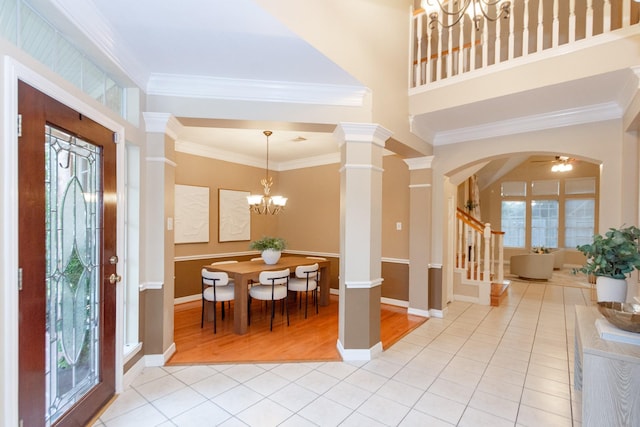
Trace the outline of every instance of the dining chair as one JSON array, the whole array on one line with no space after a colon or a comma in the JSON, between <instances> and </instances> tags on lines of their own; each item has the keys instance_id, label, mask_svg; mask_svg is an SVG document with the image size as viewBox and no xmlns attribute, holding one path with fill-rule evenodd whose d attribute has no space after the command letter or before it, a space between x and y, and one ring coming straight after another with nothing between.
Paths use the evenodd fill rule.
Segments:
<instances>
[{"instance_id":1,"label":"dining chair","mask_svg":"<svg viewBox=\"0 0 640 427\"><path fill-rule=\"evenodd\" d=\"M239 262L236 260L223 260L225 261L220 261L212 262L211 265L213 266L227 264L231 264ZM229 278L229 285L235 285L235 282L233 278ZM230 309L230 301L228 301L228 306Z\"/></svg>"},{"instance_id":2,"label":"dining chair","mask_svg":"<svg viewBox=\"0 0 640 427\"><path fill-rule=\"evenodd\" d=\"M289 315L287 303L288 285L291 270L287 269L274 271L262 271L259 275L259 284L252 286L249 290L248 324L250 324L251 306L251 302L252 298L265 301L271 301L271 308L270 331L272 331L273 323L273 319L275 315L275 304L277 300L281 300L287 316L287 326L289 326Z\"/></svg>"},{"instance_id":3,"label":"dining chair","mask_svg":"<svg viewBox=\"0 0 640 427\"><path fill-rule=\"evenodd\" d=\"M234 286L230 285L227 273L221 272L212 272L203 268L201 272L202 280L202 301L201 324L201 328L203 327L204 319L205 302L209 301L213 303L213 313L214 335L217 331L217 317L216 308L217 302L221 302L222 310L222 320L224 320L225 314L224 302L233 300L235 296Z\"/></svg>"},{"instance_id":4,"label":"dining chair","mask_svg":"<svg viewBox=\"0 0 640 427\"><path fill-rule=\"evenodd\" d=\"M307 318L308 304L308 296L309 292L313 292L313 299L316 309L316 315L318 312L318 298L317 294L318 288L318 278L319 266L316 262L315 264L298 266L295 270L295 277L290 279L288 287L289 291L301 292L305 292L305 319ZM299 303L299 309L301 306L302 298L300 296Z\"/></svg>"}]
</instances>

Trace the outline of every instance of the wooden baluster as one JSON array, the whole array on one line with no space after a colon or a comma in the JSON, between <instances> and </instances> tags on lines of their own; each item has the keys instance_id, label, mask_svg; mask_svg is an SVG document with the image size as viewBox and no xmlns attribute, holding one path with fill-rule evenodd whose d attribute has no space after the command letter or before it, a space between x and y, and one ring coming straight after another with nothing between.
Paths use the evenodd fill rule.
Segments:
<instances>
[{"instance_id":1,"label":"wooden baluster","mask_svg":"<svg viewBox=\"0 0 640 427\"><path fill-rule=\"evenodd\" d=\"M482 252L482 234L476 231L475 233L476 235L475 252L477 252L475 259L474 269L475 275L475 280L481 280L480 269L481 269L482 255L481 250Z\"/></svg>"},{"instance_id":2,"label":"wooden baluster","mask_svg":"<svg viewBox=\"0 0 640 427\"><path fill-rule=\"evenodd\" d=\"M462 227L462 222L458 217L457 223L457 227L456 231L457 235L456 237L457 243L457 247L456 252L457 256L455 264L457 268L461 268L463 264L463 241L462 237L463 235L462 231L463 225Z\"/></svg>"},{"instance_id":3,"label":"wooden baluster","mask_svg":"<svg viewBox=\"0 0 640 427\"><path fill-rule=\"evenodd\" d=\"M585 38L589 38L592 37L593 33L593 1L591 0L587 0L586 20L585 29Z\"/></svg>"},{"instance_id":4,"label":"wooden baluster","mask_svg":"<svg viewBox=\"0 0 640 427\"><path fill-rule=\"evenodd\" d=\"M568 43L573 43L576 39L576 16L575 12L576 2L575 0L570 0L569 5L569 11L568 34Z\"/></svg>"},{"instance_id":5,"label":"wooden baluster","mask_svg":"<svg viewBox=\"0 0 640 427\"><path fill-rule=\"evenodd\" d=\"M503 284L504 278L504 234L498 234L498 282Z\"/></svg>"},{"instance_id":6,"label":"wooden baluster","mask_svg":"<svg viewBox=\"0 0 640 427\"><path fill-rule=\"evenodd\" d=\"M465 18L464 18L459 21L459 40L458 47L459 45L458 62L458 74L463 74L466 70L466 55L464 45Z\"/></svg>"},{"instance_id":7,"label":"wooden baluster","mask_svg":"<svg viewBox=\"0 0 640 427\"><path fill-rule=\"evenodd\" d=\"M422 77L422 42L423 32L422 28L423 14L419 14L418 16L414 16L414 25L412 29L415 32L413 36L417 38L417 50L414 56L415 67L414 76L414 86L420 86L424 83Z\"/></svg>"},{"instance_id":8,"label":"wooden baluster","mask_svg":"<svg viewBox=\"0 0 640 427\"><path fill-rule=\"evenodd\" d=\"M538 0L538 16L537 33L536 52L541 52L544 48L544 44L543 46L544 40L543 38L544 34L544 4L543 0Z\"/></svg>"},{"instance_id":9,"label":"wooden baluster","mask_svg":"<svg viewBox=\"0 0 640 427\"><path fill-rule=\"evenodd\" d=\"M623 28L627 27L631 25L631 0L622 0L622 19L621 28Z\"/></svg>"},{"instance_id":10,"label":"wooden baluster","mask_svg":"<svg viewBox=\"0 0 640 427\"><path fill-rule=\"evenodd\" d=\"M496 37L494 45L494 64L497 64L501 62L501 41L502 23L503 19L502 18L497 21L495 26L496 30Z\"/></svg>"},{"instance_id":11,"label":"wooden baluster","mask_svg":"<svg viewBox=\"0 0 640 427\"><path fill-rule=\"evenodd\" d=\"M522 56L527 56L529 53L529 0L524 0L523 23L522 51Z\"/></svg>"},{"instance_id":12,"label":"wooden baluster","mask_svg":"<svg viewBox=\"0 0 640 427\"><path fill-rule=\"evenodd\" d=\"M559 43L559 4L558 0L553 0L553 15L552 38L552 47L558 47Z\"/></svg>"},{"instance_id":13,"label":"wooden baluster","mask_svg":"<svg viewBox=\"0 0 640 427\"><path fill-rule=\"evenodd\" d=\"M482 55L481 68L486 68L488 64L488 32L489 34L488 21L484 19L483 26L482 37L483 41L482 42L483 46L482 47Z\"/></svg>"},{"instance_id":14,"label":"wooden baluster","mask_svg":"<svg viewBox=\"0 0 640 427\"><path fill-rule=\"evenodd\" d=\"M477 31L473 22L471 22L471 30L470 28L471 36L470 59L469 71L471 71L475 70L476 58L476 51Z\"/></svg>"},{"instance_id":15,"label":"wooden baluster","mask_svg":"<svg viewBox=\"0 0 640 427\"><path fill-rule=\"evenodd\" d=\"M442 78L442 70L443 46L442 37L443 27L440 25L438 25L438 44L436 58L436 81L440 81Z\"/></svg>"},{"instance_id":16,"label":"wooden baluster","mask_svg":"<svg viewBox=\"0 0 640 427\"><path fill-rule=\"evenodd\" d=\"M603 33L607 33L610 32L611 28L611 4L610 0L604 0L603 11ZM624 0L622 1L625 2Z\"/></svg>"},{"instance_id":17,"label":"wooden baluster","mask_svg":"<svg viewBox=\"0 0 640 427\"><path fill-rule=\"evenodd\" d=\"M427 33L426 49L425 66L426 70L425 83L427 84L432 82L432 67L433 65L431 57L432 55L432 45L433 41L432 37L433 31L431 27L429 22L427 22Z\"/></svg>"},{"instance_id":18,"label":"wooden baluster","mask_svg":"<svg viewBox=\"0 0 640 427\"><path fill-rule=\"evenodd\" d=\"M463 225L464 231L464 236L465 244L464 249L465 253L463 266L466 271L469 267L471 254L469 252L469 247L472 242L472 240L470 236L470 231L468 226L465 221Z\"/></svg>"},{"instance_id":19,"label":"wooden baluster","mask_svg":"<svg viewBox=\"0 0 640 427\"><path fill-rule=\"evenodd\" d=\"M508 51L508 60L514 59L515 53L515 8L513 1L510 8L509 25L509 33L508 44L509 42Z\"/></svg>"},{"instance_id":20,"label":"wooden baluster","mask_svg":"<svg viewBox=\"0 0 640 427\"><path fill-rule=\"evenodd\" d=\"M494 277L495 271L495 260L496 258L495 254L496 250L495 241L495 234L492 233L491 236L490 249L491 253L490 262L490 271L491 277Z\"/></svg>"},{"instance_id":21,"label":"wooden baluster","mask_svg":"<svg viewBox=\"0 0 640 427\"><path fill-rule=\"evenodd\" d=\"M453 28L450 28L447 30L448 42L447 68L446 77L449 78L452 76L454 55L453 54ZM451 13L453 6L454 2L450 1L449 4L449 10Z\"/></svg>"}]
</instances>

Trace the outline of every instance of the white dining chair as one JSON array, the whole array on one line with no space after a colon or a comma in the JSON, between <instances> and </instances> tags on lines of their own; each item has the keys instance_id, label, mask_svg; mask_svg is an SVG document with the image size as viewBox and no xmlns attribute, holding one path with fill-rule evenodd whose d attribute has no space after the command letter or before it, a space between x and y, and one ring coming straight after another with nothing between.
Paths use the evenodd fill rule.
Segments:
<instances>
[{"instance_id":1,"label":"white dining chair","mask_svg":"<svg viewBox=\"0 0 640 427\"><path fill-rule=\"evenodd\" d=\"M259 275L259 284L252 286L249 290L249 299L248 322L250 325L251 303L252 298L264 301L271 301L271 308L270 331L272 331L273 323L273 319L275 315L275 304L277 300L281 300L286 311L287 321L287 326L289 326L289 315L287 302L288 288L288 284L291 270L287 269L274 271L262 271Z\"/></svg>"},{"instance_id":2,"label":"white dining chair","mask_svg":"<svg viewBox=\"0 0 640 427\"><path fill-rule=\"evenodd\" d=\"M212 262L211 264L212 266L237 263L239 262L236 260L223 260L225 261L220 261ZM235 282L233 278L230 277L228 278L229 282L229 286L235 286ZM230 301L228 301L228 306L230 309Z\"/></svg>"},{"instance_id":3,"label":"white dining chair","mask_svg":"<svg viewBox=\"0 0 640 427\"><path fill-rule=\"evenodd\" d=\"M224 302L233 300L235 297L235 293L234 286L229 285L229 279L227 273L221 272L212 272L204 268L201 270L202 282L202 301L201 324L202 329L204 322L205 301L213 302L213 313L214 335L217 331L217 317L216 308L217 302L221 302L222 308L222 313L221 317L224 321L225 313Z\"/></svg>"},{"instance_id":4,"label":"white dining chair","mask_svg":"<svg viewBox=\"0 0 640 427\"><path fill-rule=\"evenodd\" d=\"M318 286L318 275L319 267L317 263L314 264L298 266L295 270L295 277L290 279L288 287L289 291L294 291L300 293L305 291L305 319L307 318L308 304L308 296L309 292L313 292L313 299L316 309L316 315L318 312L318 298L317 294ZM299 303L299 309L301 306L302 298L300 296Z\"/></svg>"}]
</instances>

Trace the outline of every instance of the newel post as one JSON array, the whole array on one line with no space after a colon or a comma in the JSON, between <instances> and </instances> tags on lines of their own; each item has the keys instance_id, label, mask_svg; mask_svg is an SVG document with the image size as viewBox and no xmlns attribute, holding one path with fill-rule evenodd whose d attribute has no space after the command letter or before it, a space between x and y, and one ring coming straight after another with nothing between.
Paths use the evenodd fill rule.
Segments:
<instances>
[{"instance_id":1,"label":"newel post","mask_svg":"<svg viewBox=\"0 0 640 427\"><path fill-rule=\"evenodd\" d=\"M483 281L490 281L491 279L490 273L491 257L490 240L491 242L491 228L490 223L485 223L484 232L484 258L485 258L484 262Z\"/></svg>"}]
</instances>

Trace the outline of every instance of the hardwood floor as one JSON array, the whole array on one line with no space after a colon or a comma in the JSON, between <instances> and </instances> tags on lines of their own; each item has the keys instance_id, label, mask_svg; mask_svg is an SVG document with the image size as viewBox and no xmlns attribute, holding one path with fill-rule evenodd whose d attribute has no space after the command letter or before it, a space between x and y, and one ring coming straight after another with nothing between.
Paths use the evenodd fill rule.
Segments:
<instances>
[{"instance_id":1,"label":"hardwood floor","mask_svg":"<svg viewBox=\"0 0 640 427\"><path fill-rule=\"evenodd\" d=\"M206 313L204 327L200 329L201 301L182 304L175 306L174 325L174 338L176 345L176 352L166 365L237 362L329 361L342 360L336 348L338 336L338 296L331 294L329 306L320 307L318 315L310 303L308 317L304 319L304 301L300 310L297 302L290 299L289 304L290 326L286 325L286 316L281 313L281 304L277 304L272 333L269 329L270 308L266 309L264 303L254 300L251 309L251 322L248 333L244 335L236 335L233 331L233 302L229 313L227 309L225 320L221 320L220 304L218 304L217 334L213 334L213 321L207 321ZM407 314L407 309L383 304L381 308L381 341L385 349L416 327L425 322L426 318Z\"/></svg>"}]
</instances>

